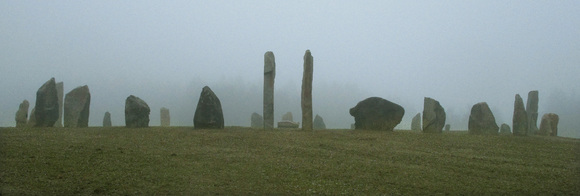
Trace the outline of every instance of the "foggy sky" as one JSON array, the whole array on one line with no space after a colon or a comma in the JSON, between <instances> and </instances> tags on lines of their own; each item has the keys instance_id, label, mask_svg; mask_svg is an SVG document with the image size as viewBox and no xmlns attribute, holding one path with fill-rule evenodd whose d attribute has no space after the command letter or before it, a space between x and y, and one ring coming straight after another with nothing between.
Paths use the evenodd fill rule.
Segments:
<instances>
[{"instance_id":1,"label":"foggy sky","mask_svg":"<svg viewBox=\"0 0 580 196\"><path fill-rule=\"evenodd\" d=\"M349 128L354 119L348 114L348 109L367 97L378 96L402 105L405 109L405 115L398 129L409 129L411 117L423 110L423 97L437 99L445 109L452 129L466 130L470 107L479 102L487 102L494 113L497 122L511 125L514 97L517 92L525 99L530 90L539 90L539 119L546 111L560 114L560 136L579 137L580 115L578 78L580 71L580 3L576 1L270 1L51 1L0 1L0 112L0 126L15 126L14 115L23 99L30 100L32 110L37 89L51 77L64 82L64 94L79 86L88 85L92 94L89 126L101 126L104 113L110 111L115 126L124 126L124 103L127 96L134 95L146 101L151 108L151 126L159 125L159 108L164 107L171 109L172 125L192 126L195 108L203 86L209 86L221 100L226 126L249 126L251 112L262 113L263 56L266 51L273 51L276 59L275 104L275 122L287 111L294 113L294 119L300 119L300 92L304 51L310 49L314 58L313 103L314 114L322 115L328 128Z\"/></svg>"}]
</instances>

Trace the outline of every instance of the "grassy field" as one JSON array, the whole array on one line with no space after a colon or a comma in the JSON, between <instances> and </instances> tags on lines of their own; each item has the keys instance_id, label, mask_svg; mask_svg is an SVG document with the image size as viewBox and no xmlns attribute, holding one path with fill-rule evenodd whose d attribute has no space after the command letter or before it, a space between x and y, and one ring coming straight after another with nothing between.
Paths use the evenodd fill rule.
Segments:
<instances>
[{"instance_id":1,"label":"grassy field","mask_svg":"<svg viewBox=\"0 0 580 196\"><path fill-rule=\"evenodd\" d=\"M440 134L425 134L407 131L386 132L372 131L333 130L309 132L294 130L280 130L266 131L247 128L229 127L224 130L194 130L189 127L181 127L132 129L115 127L109 128L68 129L64 128L28 129L0 128L0 195L89 195L94 194L123 195L258 194L272 194L293 195L316 194L336 195L341 194L386 194L390 195L449 194L477 195L482 194L537 194L580 195L580 139L548 137L477 136L461 132L451 132Z\"/></svg>"}]
</instances>

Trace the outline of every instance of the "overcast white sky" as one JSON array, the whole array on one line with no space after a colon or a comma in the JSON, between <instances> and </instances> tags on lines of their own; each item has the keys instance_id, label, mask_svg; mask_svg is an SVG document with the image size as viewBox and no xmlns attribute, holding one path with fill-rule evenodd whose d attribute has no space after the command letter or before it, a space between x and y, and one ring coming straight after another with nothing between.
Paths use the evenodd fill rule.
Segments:
<instances>
[{"instance_id":1,"label":"overcast white sky","mask_svg":"<svg viewBox=\"0 0 580 196\"><path fill-rule=\"evenodd\" d=\"M151 108L151 126L159 125L159 108L164 107L171 109L172 125L191 126L196 103L203 86L209 85L221 100L224 109L226 126L249 126L251 112L262 113L263 56L266 51L274 51L277 66L275 101L276 121L287 111L294 112L294 119L300 119L300 91L304 51L310 49L314 58L314 113L323 116L329 128L348 128L354 121L347 110L369 96L378 96L402 105L406 111L404 119L398 128L409 129L411 117L422 111L423 97L431 97L440 101L446 110L452 129L467 129L467 118L472 105L486 100L494 112L498 124L511 122L515 93L521 94L525 101L529 90L540 90L540 117L546 112L557 112L561 118L561 133L565 136L580 137L578 128L580 59L580 1L282 1L44 1L0 0L0 112L0 126L14 126L14 115L21 101L27 99L34 105L36 90L51 77L64 82L65 94L77 86L88 85L92 96L89 126L101 126L104 112L111 111L114 125L124 125L124 100L132 94L145 100Z\"/></svg>"}]
</instances>

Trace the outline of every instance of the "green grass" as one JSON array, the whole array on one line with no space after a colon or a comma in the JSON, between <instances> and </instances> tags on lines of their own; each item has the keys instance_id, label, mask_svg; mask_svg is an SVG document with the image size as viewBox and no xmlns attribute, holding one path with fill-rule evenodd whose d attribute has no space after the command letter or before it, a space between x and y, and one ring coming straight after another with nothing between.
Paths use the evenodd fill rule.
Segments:
<instances>
[{"instance_id":1,"label":"green grass","mask_svg":"<svg viewBox=\"0 0 580 196\"><path fill-rule=\"evenodd\" d=\"M124 195L255 194L272 194L293 195L316 194L334 195L343 194L402 194L407 195L430 194L466 194L470 195L491 194L541 194L580 195L580 140L551 137L480 136L459 132L436 134L425 134L407 131L388 132L368 131L334 130L307 132L296 130L279 130L267 131L235 127L229 127L224 130L194 130L189 127L181 127L132 129L115 127L104 128L68 129L64 128L30 129L0 128L0 195L89 195L93 194Z\"/></svg>"}]
</instances>

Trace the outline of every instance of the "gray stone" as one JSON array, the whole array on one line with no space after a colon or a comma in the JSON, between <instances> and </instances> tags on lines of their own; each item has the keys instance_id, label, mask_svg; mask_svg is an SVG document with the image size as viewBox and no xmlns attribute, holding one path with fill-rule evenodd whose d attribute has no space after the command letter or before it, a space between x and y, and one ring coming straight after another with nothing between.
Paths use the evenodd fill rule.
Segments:
<instances>
[{"instance_id":1,"label":"gray stone","mask_svg":"<svg viewBox=\"0 0 580 196\"><path fill-rule=\"evenodd\" d=\"M424 106L422 122L423 128L423 132L426 133L441 133L446 121L446 114L444 109L440 104L439 102L431 98L425 96L424 101Z\"/></svg>"},{"instance_id":2,"label":"gray stone","mask_svg":"<svg viewBox=\"0 0 580 196\"><path fill-rule=\"evenodd\" d=\"M538 135L549 136L557 136L558 128L557 128L559 121L559 116L556 114L552 113L548 113L543 115L541 120L540 127L538 133Z\"/></svg>"},{"instance_id":3,"label":"gray stone","mask_svg":"<svg viewBox=\"0 0 580 196\"><path fill-rule=\"evenodd\" d=\"M269 51L264 54L264 78L263 101L263 112L264 118L263 122L264 126L264 129L270 129L274 128L274 84L276 72L275 58L273 52Z\"/></svg>"},{"instance_id":4,"label":"gray stone","mask_svg":"<svg viewBox=\"0 0 580 196\"><path fill-rule=\"evenodd\" d=\"M528 118L527 113L524 107L523 100L519 94L516 94L515 98L514 107L513 119L512 120L513 135L522 136L524 136L528 134L528 121L527 123Z\"/></svg>"},{"instance_id":5,"label":"gray stone","mask_svg":"<svg viewBox=\"0 0 580 196\"><path fill-rule=\"evenodd\" d=\"M108 112L107 111L104 115L103 122L103 127L112 127L111 114Z\"/></svg>"},{"instance_id":6,"label":"gray stone","mask_svg":"<svg viewBox=\"0 0 580 196\"><path fill-rule=\"evenodd\" d=\"M90 106L91 97L89 89L87 85L83 85L85 86L78 87L74 89L65 95L64 106L64 127L88 127L89 116Z\"/></svg>"},{"instance_id":7,"label":"gray stone","mask_svg":"<svg viewBox=\"0 0 580 196\"><path fill-rule=\"evenodd\" d=\"M282 116L282 121L287 121L294 122L293 120L293 116L291 112L288 112Z\"/></svg>"},{"instance_id":8,"label":"gray stone","mask_svg":"<svg viewBox=\"0 0 580 196\"><path fill-rule=\"evenodd\" d=\"M444 128L445 130L445 131L449 132L450 130L450 124L446 124Z\"/></svg>"},{"instance_id":9,"label":"gray stone","mask_svg":"<svg viewBox=\"0 0 580 196\"><path fill-rule=\"evenodd\" d=\"M500 127L500 134L504 135L508 135L512 134L511 131L510 126L507 124L503 123Z\"/></svg>"},{"instance_id":10,"label":"gray stone","mask_svg":"<svg viewBox=\"0 0 580 196\"><path fill-rule=\"evenodd\" d=\"M36 95L35 114L36 121L34 125L36 127L53 127L58 118L59 112L58 98L55 80L56 79L52 78L41 86L38 90Z\"/></svg>"},{"instance_id":11,"label":"gray stone","mask_svg":"<svg viewBox=\"0 0 580 196\"><path fill-rule=\"evenodd\" d=\"M389 131L393 131L394 127L400 123L404 115L404 108L399 105L386 100L379 97L370 97L360 102L354 107L349 110L350 115L355 118L355 129L382 130Z\"/></svg>"},{"instance_id":12,"label":"gray stone","mask_svg":"<svg viewBox=\"0 0 580 196\"><path fill-rule=\"evenodd\" d=\"M63 103L64 95L63 82L57 82L56 85L58 101L59 107L58 105L59 113L58 118L54 126L57 127L63 127L63 113L64 101Z\"/></svg>"},{"instance_id":13,"label":"gray stone","mask_svg":"<svg viewBox=\"0 0 580 196\"><path fill-rule=\"evenodd\" d=\"M311 54L310 50L306 50L304 57L303 56L304 61L303 68L304 66L302 85L301 101L302 115L302 130L312 130L313 128L312 93L313 69L313 58Z\"/></svg>"},{"instance_id":14,"label":"gray stone","mask_svg":"<svg viewBox=\"0 0 580 196\"><path fill-rule=\"evenodd\" d=\"M491 134L489 135L497 134L499 128L496 123L495 118L491 110L486 102L481 102L472 106L470 115L468 123L468 133L473 134Z\"/></svg>"},{"instance_id":15,"label":"gray stone","mask_svg":"<svg viewBox=\"0 0 580 196\"><path fill-rule=\"evenodd\" d=\"M15 115L16 127L26 127L28 121L28 117L29 103L27 100L23 100L23 101L19 106L19 108Z\"/></svg>"},{"instance_id":16,"label":"gray stone","mask_svg":"<svg viewBox=\"0 0 580 196\"><path fill-rule=\"evenodd\" d=\"M288 112L282 116L282 120L279 122L278 123L278 128L297 128L299 127L299 123L293 121L293 116L291 112Z\"/></svg>"},{"instance_id":17,"label":"gray stone","mask_svg":"<svg viewBox=\"0 0 580 196\"><path fill-rule=\"evenodd\" d=\"M263 128L263 117L257 113L253 112L255 113L252 113L251 118L251 127L254 128Z\"/></svg>"},{"instance_id":18,"label":"gray stone","mask_svg":"<svg viewBox=\"0 0 580 196\"><path fill-rule=\"evenodd\" d=\"M36 123L36 119L35 110L37 109L33 108L30 113L29 118L27 125L30 127L34 127Z\"/></svg>"},{"instance_id":19,"label":"gray stone","mask_svg":"<svg viewBox=\"0 0 580 196\"><path fill-rule=\"evenodd\" d=\"M125 107L125 119L126 127L131 128L149 127L149 121L150 109L146 102L139 98L131 94L126 100Z\"/></svg>"},{"instance_id":20,"label":"gray stone","mask_svg":"<svg viewBox=\"0 0 580 196\"><path fill-rule=\"evenodd\" d=\"M322 130L326 129L326 124L325 126L324 120L321 116L317 115L316 115L313 122L313 129L318 130Z\"/></svg>"},{"instance_id":21,"label":"gray stone","mask_svg":"<svg viewBox=\"0 0 580 196\"><path fill-rule=\"evenodd\" d=\"M211 89L206 85L202 90L195 113L193 121L194 121L194 129L224 129L224 120L223 113L220 100Z\"/></svg>"},{"instance_id":22,"label":"gray stone","mask_svg":"<svg viewBox=\"0 0 580 196\"><path fill-rule=\"evenodd\" d=\"M166 127L170 126L170 112L168 108L162 107L160 110L160 126Z\"/></svg>"},{"instance_id":23,"label":"gray stone","mask_svg":"<svg viewBox=\"0 0 580 196\"><path fill-rule=\"evenodd\" d=\"M412 131L420 131L422 130L421 123L421 113L417 113L412 119L411 128Z\"/></svg>"},{"instance_id":24,"label":"gray stone","mask_svg":"<svg viewBox=\"0 0 580 196\"><path fill-rule=\"evenodd\" d=\"M528 120L528 134L532 135L537 134L538 130L537 124L538 116L538 112L539 92L537 91L530 91L528 94L527 102L526 107L526 111Z\"/></svg>"}]
</instances>

